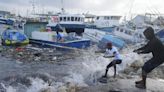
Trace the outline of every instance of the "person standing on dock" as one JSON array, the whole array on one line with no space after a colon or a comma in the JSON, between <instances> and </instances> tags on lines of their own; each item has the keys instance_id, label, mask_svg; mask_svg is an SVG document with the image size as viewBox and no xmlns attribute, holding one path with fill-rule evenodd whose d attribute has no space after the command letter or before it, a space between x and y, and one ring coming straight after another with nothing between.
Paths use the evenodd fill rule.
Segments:
<instances>
[{"instance_id":1,"label":"person standing on dock","mask_svg":"<svg viewBox=\"0 0 164 92\"><path fill-rule=\"evenodd\" d=\"M146 82L147 74L151 72L154 69L160 65L164 62L164 46L160 40L156 37L155 38L154 29L152 27L148 27L144 32L144 35L148 41L148 43L144 46L138 49L133 51L134 52L135 52L139 54L143 54L152 53L153 57L144 64L142 68L142 80L134 82L136 83L136 86L137 88L146 89Z\"/></svg>"}]
</instances>

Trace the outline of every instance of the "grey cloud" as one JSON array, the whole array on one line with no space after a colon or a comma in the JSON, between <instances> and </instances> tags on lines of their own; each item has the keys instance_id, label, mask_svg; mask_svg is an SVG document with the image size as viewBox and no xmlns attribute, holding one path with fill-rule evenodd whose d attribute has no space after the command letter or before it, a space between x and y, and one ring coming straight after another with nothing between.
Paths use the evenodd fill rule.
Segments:
<instances>
[{"instance_id":1,"label":"grey cloud","mask_svg":"<svg viewBox=\"0 0 164 92\"><path fill-rule=\"evenodd\" d=\"M67 10L80 10L85 12L90 11L88 12L92 13L92 11L101 12L103 11L108 12L116 12L116 11L120 13L121 12L125 11L128 12L130 8L130 3L129 5L127 4L133 1L131 0L63 0L64 8ZM32 0L0 0L0 6L1 4L0 8L3 7L7 8L11 8L10 6L19 8L23 9L24 8L28 9L26 8L30 9L28 10L32 9L32 3L30 3L30 1L34 1ZM46 8L45 9L46 11L53 10L55 11L60 9L62 7L61 2L61 0L34 0L35 1L36 9ZM143 3L143 0L137 0L136 3L137 1ZM133 7L139 7L142 5L140 4L139 4L136 6ZM160 1L158 0L157 0L158 2Z\"/></svg>"},{"instance_id":2,"label":"grey cloud","mask_svg":"<svg viewBox=\"0 0 164 92\"><path fill-rule=\"evenodd\" d=\"M82 9L87 10L85 9L92 10L107 10L114 9L120 1L120 0L101 0L101 4L99 5L95 5L91 3L87 3L90 2L94 1L93 2L96 0L63 0L64 4L64 7L67 9ZM59 8L63 7L61 5L61 0L34 0L35 1L35 5L38 6L44 5L44 7L52 7ZM12 4L10 5L23 6L29 6L31 5L30 1L34 1L32 0L0 0L1 5L2 3L6 4L5 3L9 5ZM124 0L121 0L122 1Z\"/></svg>"}]
</instances>

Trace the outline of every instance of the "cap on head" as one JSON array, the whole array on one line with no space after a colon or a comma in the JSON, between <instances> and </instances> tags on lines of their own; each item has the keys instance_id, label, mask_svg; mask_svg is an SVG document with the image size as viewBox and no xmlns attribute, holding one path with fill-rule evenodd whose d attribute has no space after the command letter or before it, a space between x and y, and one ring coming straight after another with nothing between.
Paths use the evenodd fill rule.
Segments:
<instances>
[{"instance_id":1,"label":"cap on head","mask_svg":"<svg viewBox=\"0 0 164 92\"><path fill-rule=\"evenodd\" d=\"M110 42L108 42L107 45L107 47L112 47L112 43Z\"/></svg>"}]
</instances>

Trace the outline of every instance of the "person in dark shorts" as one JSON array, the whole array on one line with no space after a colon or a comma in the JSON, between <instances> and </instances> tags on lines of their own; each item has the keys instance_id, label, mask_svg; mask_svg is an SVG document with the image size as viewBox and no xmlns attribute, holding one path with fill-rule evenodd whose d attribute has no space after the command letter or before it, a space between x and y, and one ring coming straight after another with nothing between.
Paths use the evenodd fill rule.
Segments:
<instances>
[{"instance_id":1,"label":"person in dark shorts","mask_svg":"<svg viewBox=\"0 0 164 92\"><path fill-rule=\"evenodd\" d=\"M151 72L154 69L160 65L164 62L164 46L160 40L155 36L154 31L152 27L148 27L144 32L144 35L145 37L148 41L148 43L144 46L136 50L133 51L139 54L143 54L152 53L153 57L144 64L142 68L142 80L134 82L136 83L136 86L137 88L146 89L146 82L147 74Z\"/></svg>"},{"instance_id":2,"label":"person in dark shorts","mask_svg":"<svg viewBox=\"0 0 164 92\"><path fill-rule=\"evenodd\" d=\"M114 68L114 79L116 76L116 64L121 64L122 63L122 59L116 47L112 46L112 43L111 42L107 43L107 49L106 49L104 57L107 58L115 57L114 58L113 62L112 60L111 63L108 64L106 68L105 75L101 77L107 78L105 77L107 77L108 69L113 66Z\"/></svg>"}]
</instances>

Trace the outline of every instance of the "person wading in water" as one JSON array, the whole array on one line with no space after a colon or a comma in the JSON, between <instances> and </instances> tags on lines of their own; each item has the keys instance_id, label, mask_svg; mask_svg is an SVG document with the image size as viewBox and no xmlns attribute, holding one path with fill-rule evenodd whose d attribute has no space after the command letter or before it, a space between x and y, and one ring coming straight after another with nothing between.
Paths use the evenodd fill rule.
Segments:
<instances>
[{"instance_id":1,"label":"person wading in water","mask_svg":"<svg viewBox=\"0 0 164 92\"><path fill-rule=\"evenodd\" d=\"M152 27L148 27L144 32L144 35L145 37L148 41L148 43L144 46L136 50L133 51L139 54L143 54L152 53L153 57L144 64L142 68L142 80L134 82L136 83L136 86L137 88L146 89L146 82L147 74L151 72L154 69L160 65L164 62L164 46L160 40L155 36L154 31Z\"/></svg>"}]
</instances>

